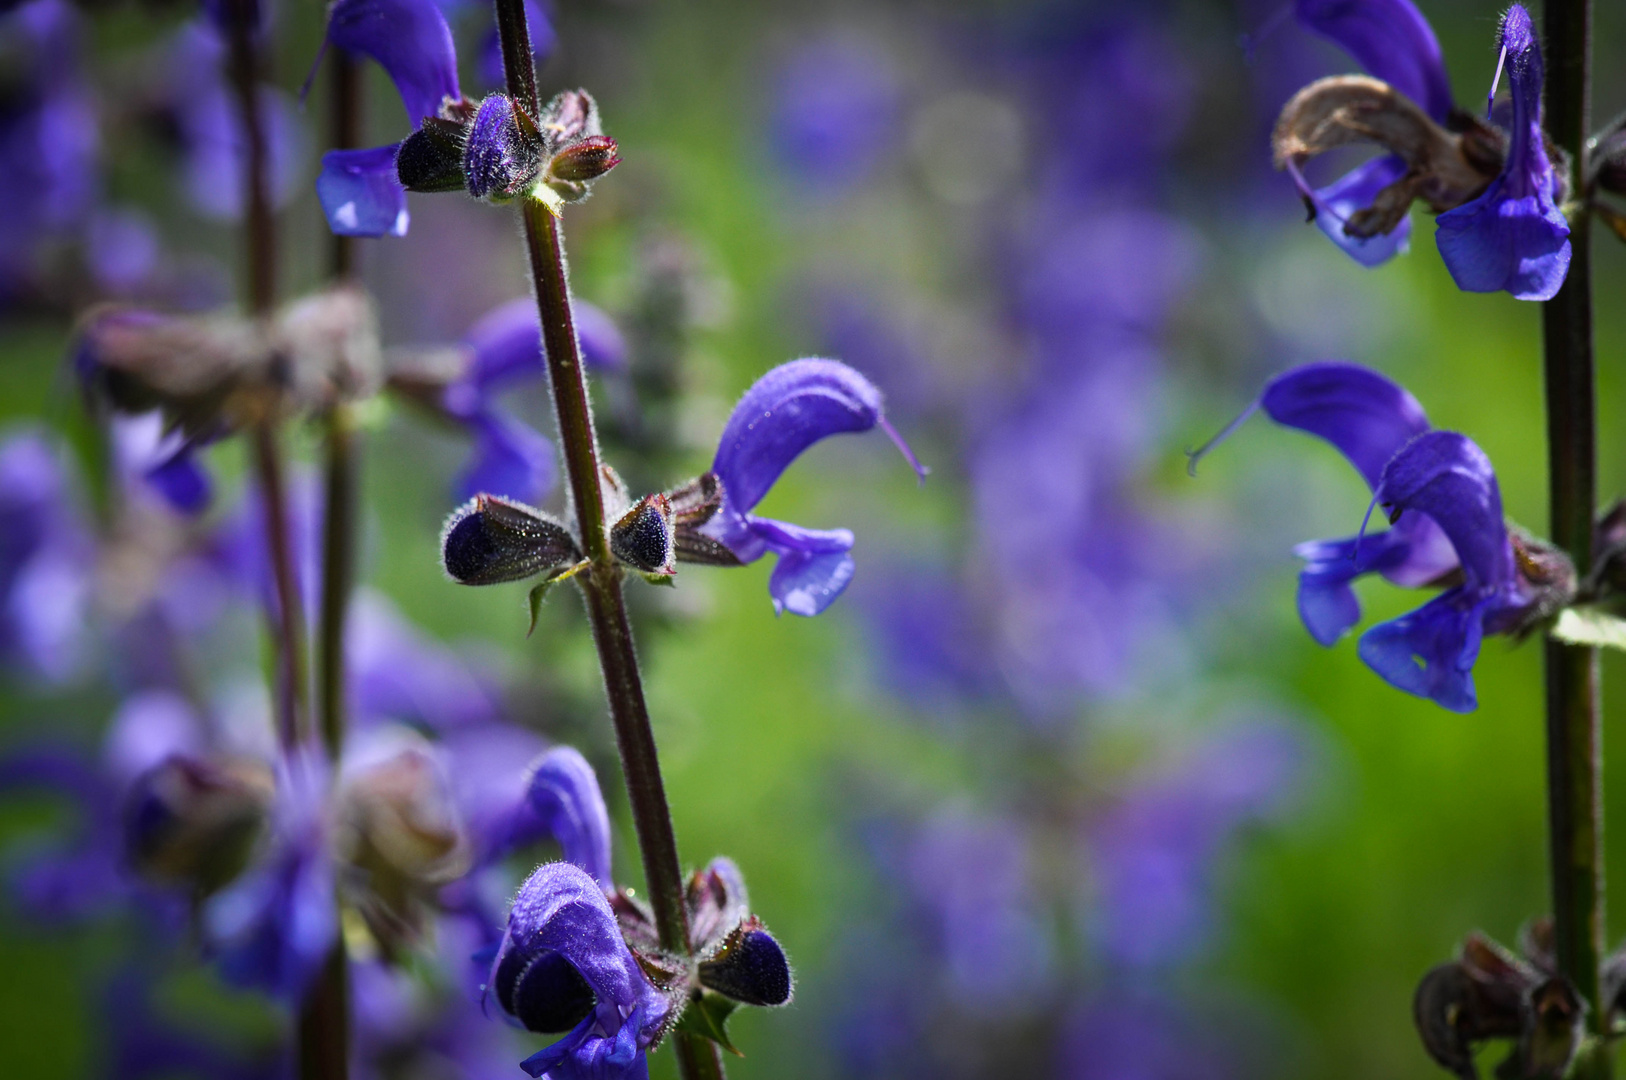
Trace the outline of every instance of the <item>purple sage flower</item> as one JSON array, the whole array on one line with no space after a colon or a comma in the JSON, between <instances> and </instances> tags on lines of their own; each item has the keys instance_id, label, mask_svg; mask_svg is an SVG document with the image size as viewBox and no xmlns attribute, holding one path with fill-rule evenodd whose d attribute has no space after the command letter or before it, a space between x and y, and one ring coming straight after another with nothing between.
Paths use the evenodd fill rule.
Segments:
<instances>
[{"instance_id":1,"label":"purple sage flower","mask_svg":"<svg viewBox=\"0 0 1626 1080\"><path fill-rule=\"evenodd\" d=\"M533 1030L552 1030L561 1014L555 994L558 985L544 961L555 955L570 965L590 993L576 1000L587 1007L585 1014L564 1037L520 1063L527 1075L555 1080L605 1080L648 1076L645 1051L660 1033L670 1006L665 997L652 985L622 937L615 914L598 881L573 863L560 862L541 865L524 883L516 897L501 944L491 966L490 992L503 1012Z\"/></svg>"},{"instance_id":2,"label":"purple sage flower","mask_svg":"<svg viewBox=\"0 0 1626 1080\"><path fill-rule=\"evenodd\" d=\"M1459 289L1473 292L1506 291L1519 300L1546 300L1555 295L1565 279L1571 258L1568 221L1553 199L1563 185L1546 153L1541 125L1542 55L1530 17L1525 8L1515 3L1506 13L1501 26L1498 76L1505 63L1511 84L1512 116L1504 168L1481 196L1438 216L1436 237L1441 255Z\"/></svg>"},{"instance_id":3,"label":"purple sage flower","mask_svg":"<svg viewBox=\"0 0 1626 1080\"><path fill-rule=\"evenodd\" d=\"M1303 26L1343 47L1372 75L1386 82L1418 104L1435 122L1443 124L1454 107L1440 46L1428 22L1410 0L1297 0L1294 11ZM1365 238L1345 235L1344 223L1352 213L1370 205L1379 192L1401 178L1409 168L1400 156L1391 153L1364 163L1323 188L1312 189L1296 167L1289 167L1296 186L1315 210L1316 225L1341 249L1364 266L1377 266L1406 248L1410 232L1409 217L1388 233Z\"/></svg>"},{"instance_id":4,"label":"purple sage flower","mask_svg":"<svg viewBox=\"0 0 1626 1080\"><path fill-rule=\"evenodd\" d=\"M472 459L457 480L457 499L465 500L479 494L496 494L538 506L547 499L556 481L555 451L550 441L497 403L500 394L517 386L544 379L545 369L536 304L531 297L520 297L496 307L476 321L463 337L472 358L461 376L446 386L440 401L448 414L466 427L475 439ZM627 345L610 316L586 301L572 300L583 360L589 369L615 372L625 368Z\"/></svg>"},{"instance_id":5,"label":"purple sage flower","mask_svg":"<svg viewBox=\"0 0 1626 1080\"><path fill-rule=\"evenodd\" d=\"M439 116L444 101L461 101L453 36L440 8L431 0L338 0L330 10L326 42L350 53L374 58L393 80L415 131L426 118ZM405 192L395 171L398 144L358 150L334 150L323 154L322 171L316 182L318 196L332 231L340 236L405 236L410 222Z\"/></svg>"},{"instance_id":6,"label":"purple sage flower","mask_svg":"<svg viewBox=\"0 0 1626 1080\"><path fill-rule=\"evenodd\" d=\"M1217 438L1223 438L1260 406L1278 423L1319 436L1339 449L1373 489L1373 505L1388 506L1392 528L1382 533L1332 540L1309 541L1296 550L1307 564L1300 577L1299 609L1306 628L1320 644L1331 645L1360 619L1360 609L1350 585L1357 577L1376 571L1403 587L1423 587L1460 581L1418 610L1368 630L1358 647L1362 659L1390 683L1460 713L1477 707L1471 672L1483 634L1511 631L1535 600L1526 594L1516 569L1494 470L1482 451L1466 435L1432 430L1420 405L1407 391L1375 372L1351 363L1326 362L1299 366L1270 381L1260 398ZM1193 465L1212 446L1193 454Z\"/></svg>"},{"instance_id":7,"label":"purple sage flower","mask_svg":"<svg viewBox=\"0 0 1626 1080\"><path fill-rule=\"evenodd\" d=\"M728 547L742 563L751 563L771 551L778 558L768 586L776 611L814 617L828 607L846 587L853 575L853 533L845 528L817 530L750 514L798 454L829 435L883 428L923 481L927 471L884 416L880 391L857 371L833 359L803 358L778 366L759 379L740 400L727 421L712 468L723 484L723 505L701 531Z\"/></svg>"}]
</instances>

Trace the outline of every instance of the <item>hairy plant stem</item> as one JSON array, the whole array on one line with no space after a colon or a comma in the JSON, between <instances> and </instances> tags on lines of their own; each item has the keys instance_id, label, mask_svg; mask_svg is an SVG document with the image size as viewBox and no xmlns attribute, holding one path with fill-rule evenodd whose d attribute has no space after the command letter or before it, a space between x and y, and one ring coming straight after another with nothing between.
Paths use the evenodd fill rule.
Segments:
<instances>
[{"instance_id":1,"label":"hairy plant stem","mask_svg":"<svg viewBox=\"0 0 1626 1080\"><path fill-rule=\"evenodd\" d=\"M622 588L622 570L611 555L605 525L602 477L590 402L571 305L563 239L558 219L540 202L524 198L521 211L557 425L581 543L592 568L579 577L598 653L639 844L649 901L663 948L683 956L689 953L683 878ZM494 0L508 95L536 118L541 113L523 0ZM698 1035L675 1034L679 1072L687 1080L723 1080L723 1068L716 1046Z\"/></svg>"},{"instance_id":2,"label":"hairy plant stem","mask_svg":"<svg viewBox=\"0 0 1626 1080\"><path fill-rule=\"evenodd\" d=\"M1551 881L1558 967L1588 1004L1590 1032L1597 1035L1572 1075L1597 1080L1610 1076L1612 1060L1604 1040L1608 1010L1600 998L1600 962L1605 949L1601 711L1600 671L1597 650L1548 640L1545 651ZM1543 310L1545 397L1548 429L1551 537L1570 555L1580 576L1590 570L1596 495L1596 431L1589 217L1583 200L1571 223L1572 259L1564 285ZM1590 99L1591 0L1548 0L1544 10L1543 35L1547 58L1545 117L1550 138L1572 156L1576 183L1586 176L1585 145Z\"/></svg>"}]
</instances>

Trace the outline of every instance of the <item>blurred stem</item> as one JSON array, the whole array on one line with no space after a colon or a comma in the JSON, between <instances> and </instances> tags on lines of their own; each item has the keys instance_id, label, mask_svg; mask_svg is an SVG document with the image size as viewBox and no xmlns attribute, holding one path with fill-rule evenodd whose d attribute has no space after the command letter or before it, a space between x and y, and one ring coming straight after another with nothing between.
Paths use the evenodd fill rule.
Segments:
<instances>
[{"instance_id":1,"label":"blurred stem","mask_svg":"<svg viewBox=\"0 0 1626 1080\"><path fill-rule=\"evenodd\" d=\"M353 413L348 403L336 403L324 416L326 461L321 606L318 633L318 676L321 735L330 760L338 762L344 739L346 695L344 646L349 602L353 586L357 508L357 476L359 469Z\"/></svg>"},{"instance_id":2,"label":"blurred stem","mask_svg":"<svg viewBox=\"0 0 1626 1080\"><path fill-rule=\"evenodd\" d=\"M1597 1080L1610 1076L1611 1057L1604 1037L1608 1025L1607 1005L1600 1000L1600 966L1606 939L1602 849L1602 762L1600 669L1596 650L1548 640L1545 649L1551 876L1558 966L1589 1005L1591 1031L1599 1038L1571 1075ZM1549 452L1551 538L1568 552L1580 576L1590 571L1596 495L1596 428L1589 217L1583 203L1571 224L1572 260L1559 294L1544 304L1545 390ZM1585 134L1588 128L1592 0L1549 0L1545 7L1543 28L1548 66L1545 94L1546 126L1551 137L1573 159L1573 184L1586 175Z\"/></svg>"},{"instance_id":3,"label":"blurred stem","mask_svg":"<svg viewBox=\"0 0 1626 1080\"><path fill-rule=\"evenodd\" d=\"M356 148L361 145L363 100L363 86L359 66L351 56L341 48L333 47L329 49L331 85L329 125L332 148L342 150ZM331 277L340 282L356 275L357 240L353 237L331 233Z\"/></svg>"},{"instance_id":4,"label":"blurred stem","mask_svg":"<svg viewBox=\"0 0 1626 1080\"><path fill-rule=\"evenodd\" d=\"M302 1005L298 1018L298 1076L303 1080L344 1080L347 1071L349 1034L348 979L348 961L343 942L339 939L331 948L316 983Z\"/></svg>"},{"instance_id":5,"label":"blurred stem","mask_svg":"<svg viewBox=\"0 0 1626 1080\"><path fill-rule=\"evenodd\" d=\"M638 839L648 893L662 947L681 956L689 953L682 873L622 588L622 571L610 553L604 518L604 501L593 417L573 319L560 221L541 203L526 198L521 211L561 445L580 537L592 571L579 576L598 652ZM494 0L508 94L534 117L541 115L523 0ZM680 1033L675 1036L680 1074L688 1080L721 1080L724 1073L715 1047L701 1037Z\"/></svg>"},{"instance_id":6,"label":"blurred stem","mask_svg":"<svg viewBox=\"0 0 1626 1080\"><path fill-rule=\"evenodd\" d=\"M274 216L269 197L267 137L261 122L260 74L265 64L258 31L258 5L255 0L228 0L223 16L229 25L227 73L239 103L247 151L244 200L247 307L254 317L267 320L275 306L277 255ZM258 420L253 427L254 463L263 504L267 548L274 580L277 610L270 615L276 652L279 736L284 747L294 746L300 739L306 710L303 624L289 541L284 471L276 419L268 416Z\"/></svg>"}]
</instances>

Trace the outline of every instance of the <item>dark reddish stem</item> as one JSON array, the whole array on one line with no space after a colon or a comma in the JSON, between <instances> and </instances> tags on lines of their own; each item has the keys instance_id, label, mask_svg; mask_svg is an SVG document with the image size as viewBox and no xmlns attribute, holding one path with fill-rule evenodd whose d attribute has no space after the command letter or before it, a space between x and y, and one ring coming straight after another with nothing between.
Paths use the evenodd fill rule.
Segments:
<instances>
[{"instance_id":1,"label":"dark reddish stem","mask_svg":"<svg viewBox=\"0 0 1626 1080\"><path fill-rule=\"evenodd\" d=\"M1549 640L1545 648L1551 882L1558 967L1587 1002L1594 1041L1571 1075L1601 1080L1611 1074L1611 1058L1605 1039L1609 1011L1600 997L1600 965L1605 949L1601 696L1598 650ZM1580 199L1571 219L1572 260L1563 287L1543 308L1545 395L1548 432L1551 536L1567 551L1582 577L1590 570L1596 497L1596 417L1589 214ZM1586 176L1585 135L1589 124L1592 0L1549 0L1544 9L1543 37L1547 58L1544 117L1551 140L1570 154L1574 169L1572 188Z\"/></svg>"}]
</instances>

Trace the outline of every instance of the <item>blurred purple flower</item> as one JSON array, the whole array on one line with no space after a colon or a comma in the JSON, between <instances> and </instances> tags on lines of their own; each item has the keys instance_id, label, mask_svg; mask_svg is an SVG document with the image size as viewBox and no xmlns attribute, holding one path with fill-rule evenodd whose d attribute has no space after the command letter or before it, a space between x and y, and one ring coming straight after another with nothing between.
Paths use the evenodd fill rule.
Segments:
<instances>
[{"instance_id":1,"label":"blurred purple flower","mask_svg":"<svg viewBox=\"0 0 1626 1080\"><path fill-rule=\"evenodd\" d=\"M1062 1035L1054 1075L1065 1080L1225 1080L1237 1074L1229 1064L1226 1043L1202 1026L1185 1007L1172 1000L1143 993L1125 995L1117 993L1093 998L1080 1005L1069 1018Z\"/></svg>"},{"instance_id":2,"label":"blurred purple flower","mask_svg":"<svg viewBox=\"0 0 1626 1080\"><path fill-rule=\"evenodd\" d=\"M359 589L353 600L345 647L352 716L363 727L391 720L424 726L442 736L470 728L508 730L500 721L500 705L495 687L454 652L428 638L417 628L411 625L385 596L370 589Z\"/></svg>"},{"instance_id":3,"label":"blurred purple flower","mask_svg":"<svg viewBox=\"0 0 1626 1080\"><path fill-rule=\"evenodd\" d=\"M946 991L966 1011L988 1016L1026 1012L1048 995L1055 968L1054 943L1036 899L1034 871L1027 834L1018 821L975 815L960 807L946 807L933 814L910 840L897 868L941 966Z\"/></svg>"},{"instance_id":4,"label":"blurred purple flower","mask_svg":"<svg viewBox=\"0 0 1626 1080\"><path fill-rule=\"evenodd\" d=\"M278 765L268 850L236 881L208 901L201 914L205 934L223 975L236 984L258 988L291 1003L302 999L338 938L339 928L335 901L336 879L326 804L328 771L315 754L298 753Z\"/></svg>"},{"instance_id":5,"label":"blurred purple flower","mask_svg":"<svg viewBox=\"0 0 1626 1080\"><path fill-rule=\"evenodd\" d=\"M196 212L208 218L235 222L243 215L248 144L240 103L224 77L226 44L215 27L199 19L183 25L164 49L163 70L167 83L162 94L176 121L185 154L183 172L186 190ZM269 193L274 206L283 206L298 193L305 166L307 136L294 101L279 89L266 83L259 87L260 123L267 142Z\"/></svg>"},{"instance_id":6,"label":"blurred purple flower","mask_svg":"<svg viewBox=\"0 0 1626 1080\"><path fill-rule=\"evenodd\" d=\"M880 425L923 480L927 472L884 416L880 391L860 374L838 361L808 357L781 365L761 377L737 403L724 429L712 468L723 483L723 505L701 531L728 547L741 562L751 563L771 551L778 558L768 586L776 611L814 617L844 591L853 574L853 534L847 529L815 530L750 514L785 470L806 448L832 434L867 431Z\"/></svg>"},{"instance_id":7,"label":"blurred purple flower","mask_svg":"<svg viewBox=\"0 0 1626 1080\"><path fill-rule=\"evenodd\" d=\"M890 56L875 42L860 38L828 37L803 44L779 65L769 121L769 139L776 162L784 174L805 190L841 193L866 179L898 143L900 96Z\"/></svg>"},{"instance_id":8,"label":"blurred purple flower","mask_svg":"<svg viewBox=\"0 0 1626 1080\"><path fill-rule=\"evenodd\" d=\"M0 202L7 210L0 218L0 294L28 275L36 247L42 240L74 228L89 214L99 194L97 163L100 139L91 89L84 77L79 59L80 17L71 5L60 0L34 0L0 15L0 60L17 84L0 108Z\"/></svg>"},{"instance_id":9,"label":"blurred purple flower","mask_svg":"<svg viewBox=\"0 0 1626 1080\"><path fill-rule=\"evenodd\" d=\"M1478 198L1441 214L1437 220L1437 240L1441 255L1459 289L1476 292L1506 291L1522 300L1546 300L1555 295L1565 279L1571 258L1568 221L1553 200L1563 185L1547 156L1541 124L1543 77L1541 50L1528 12L1516 3L1504 15L1500 35L1501 56L1497 75L1505 62L1511 86L1512 118L1504 170Z\"/></svg>"},{"instance_id":10,"label":"blurred purple flower","mask_svg":"<svg viewBox=\"0 0 1626 1080\"><path fill-rule=\"evenodd\" d=\"M535 301L525 296L500 305L479 318L465 334L464 343L472 357L462 375L444 389L441 400L446 412L468 428L474 437L473 459L457 481L456 497L462 501L479 494L496 494L538 506L547 499L556 481L555 451L550 441L497 404L500 394L514 387L543 380L546 372ZM602 311L584 300L572 301L584 364L591 370L614 372L625 369L626 343L612 320Z\"/></svg>"},{"instance_id":11,"label":"blurred purple flower","mask_svg":"<svg viewBox=\"0 0 1626 1080\"><path fill-rule=\"evenodd\" d=\"M540 70L558 48L558 37L551 20L537 0L524 0L534 65ZM502 59L500 40L496 27L491 25L483 34L478 51L478 68L481 80L488 86L502 89L507 85ZM484 17L491 13L483 4L469 4Z\"/></svg>"},{"instance_id":12,"label":"blurred purple flower","mask_svg":"<svg viewBox=\"0 0 1626 1080\"><path fill-rule=\"evenodd\" d=\"M1223 730L1190 749L1176 765L1156 771L1140 782L1088 830L1088 856L1095 902L1087 919L1096 946L1113 964L1130 969L1156 969L1187 960L1207 943L1213 931L1216 863L1224 847L1240 827L1278 818L1298 801L1308 779L1310 748L1298 728L1277 720L1239 725Z\"/></svg>"},{"instance_id":13,"label":"blurred purple flower","mask_svg":"<svg viewBox=\"0 0 1626 1080\"><path fill-rule=\"evenodd\" d=\"M90 537L75 512L73 493L64 466L42 434L27 430L13 433L0 442L0 658L54 683L68 679L77 669L88 643L85 616L92 599L95 556Z\"/></svg>"}]
</instances>

